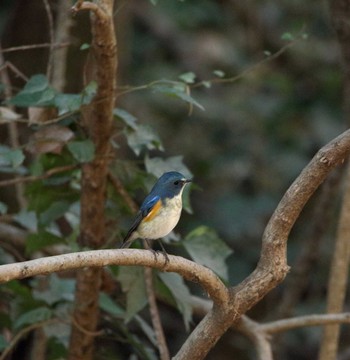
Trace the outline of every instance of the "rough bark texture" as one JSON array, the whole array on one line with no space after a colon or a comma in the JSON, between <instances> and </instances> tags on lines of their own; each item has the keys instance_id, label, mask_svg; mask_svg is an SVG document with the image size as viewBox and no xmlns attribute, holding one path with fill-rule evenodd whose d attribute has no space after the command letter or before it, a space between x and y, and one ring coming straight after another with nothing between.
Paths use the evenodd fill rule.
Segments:
<instances>
[{"instance_id":1,"label":"rough bark texture","mask_svg":"<svg viewBox=\"0 0 350 360\"><path fill-rule=\"evenodd\" d=\"M343 161L350 153L350 129L322 148L315 156L290 187L282 199L267 226L263 237L261 257L256 270L236 287L227 288L211 270L195 263L177 256L169 255L169 262L164 264L163 257L154 257L150 251L132 249L118 250L104 250L67 254L0 266L0 282L6 282L11 280L76 268L90 268L80 271L77 292L91 295L90 290L94 287L92 273L97 273L96 266L100 267L112 264L149 266L163 270L176 272L188 280L198 282L210 296L214 304L212 308L192 333L174 358L179 359L199 360L204 358L228 328L236 323L242 316L246 312L283 280L288 271L288 267L286 263L286 249L287 241L290 231L303 208L311 196L332 169ZM93 321L90 311L97 313L97 303L94 296L90 298L82 298L82 302L77 304L76 312L85 320ZM86 325L83 335L77 339L80 350L86 353L91 347L91 340L94 334L87 332L95 330Z\"/></svg>"},{"instance_id":2,"label":"rough bark texture","mask_svg":"<svg viewBox=\"0 0 350 360\"><path fill-rule=\"evenodd\" d=\"M286 247L289 234L295 222L303 208L311 196L323 181L332 168L343 161L350 153L350 131L346 131L321 149L293 183L285 194L271 218L264 232L260 260L255 271L237 286L230 288L230 298L226 306L214 305L213 308L191 334L174 359L179 360L196 360L203 359L229 327L284 279L289 269L286 262Z\"/></svg>"},{"instance_id":3,"label":"rough bark texture","mask_svg":"<svg viewBox=\"0 0 350 360\"><path fill-rule=\"evenodd\" d=\"M347 180L345 184L345 190L338 228L335 246L328 285L327 304L327 314L335 314L343 311L344 303L348 281L348 277L350 254L350 244L349 240L350 228L350 167L348 167ZM324 328L322 343L319 358L321 360L333 360L337 358L338 346L340 331L340 326L339 325L329 325Z\"/></svg>"},{"instance_id":4,"label":"rough bark texture","mask_svg":"<svg viewBox=\"0 0 350 360\"><path fill-rule=\"evenodd\" d=\"M348 272L350 256L349 236L350 232L350 170L348 167L347 181L345 185L344 197L340 217L335 248L332 262L328 288L327 301L327 313L336 313L341 311L343 307L348 280ZM343 65L343 71L345 76L344 83L344 110L347 124L350 124L350 44L350 26L349 22L350 14L350 2L346 0L329 0L330 8L331 21L336 33L339 43L341 51L341 57ZM319 357L320 360L329 360L336 359L338 350L339 335L340 329L339 325L333 325L324 327L323 335Z\"/></svg>"},{"instance_id":5,"label":"rough bark texture","mask_svg":"<svg viewBox=\"0 0 350 360\"><path fill-rule=\"evenodd\" d=\"M91 14L92 38L91 50L94 61L94 79L97 83L98 87L96 96L84 114L84 123L87 131L95 146L95 157L93 161L84 165L82 171L81 220L81 227L79 241L81 246L97 249L105 243L105 219L104 212L106 196L106 186L108 167L108 157L110 146L109 140L111 135L112 125L112 112L114 105L114 98L116 87L116 69L117 65L116 54L117 49L113 19L113 0L102 0L93 2L78 2L74 11L85 10L90 10ZM72 330L70 342L69 355L69 360L92 360L94 338L92 334L96 329L99 316L98 301L101 273L101 269L88 268L78 271L77 280Z\"/></svg>"}]
</instances>

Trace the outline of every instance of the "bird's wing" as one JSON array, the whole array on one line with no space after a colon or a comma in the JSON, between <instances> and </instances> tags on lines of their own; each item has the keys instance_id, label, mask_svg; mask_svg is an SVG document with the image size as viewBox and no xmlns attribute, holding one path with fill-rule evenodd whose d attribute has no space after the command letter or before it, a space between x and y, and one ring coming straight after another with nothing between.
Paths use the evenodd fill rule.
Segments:
<instances>
[{"instance_id":1,"label":"bird's wing","mask_svg":"<svg viewBox=\"0 0 350 360\"><path fill-rule=\"evenodd\" d=\"M122 247L126 247L128 244L128 240L134 231L137 229L141 222L144 218L149 221L153 218L158 211L160 207L161 201L160 196L151 196L153 197L147 196L140 208L140 210L137 215L128 232L123 241Z\"/></svg>"},{"instance_id":2,"label":"bird's wing","mask_svg":"<svg viewBox=\"0 0 350 360\"><path fill-rule=\"evenodd\" d=\"M158 212L161 206L161 200L160 196L156 195L158 196L153 196L148 199L147 197L141 206L140 210L145 221L149 221L153 219L154 217Z\"/></svg>"}]
</instances>

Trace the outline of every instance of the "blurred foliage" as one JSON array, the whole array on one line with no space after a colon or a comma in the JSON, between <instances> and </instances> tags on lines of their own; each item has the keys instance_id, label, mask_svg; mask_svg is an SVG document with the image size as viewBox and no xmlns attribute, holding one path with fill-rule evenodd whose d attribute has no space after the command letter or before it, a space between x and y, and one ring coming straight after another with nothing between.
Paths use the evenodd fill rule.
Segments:
<instances>
[{"instance_id":1,"label":"blurred foliage","mask_svg":"<svg viewBox=\"0 0 350 360\"><path fill-rule=\"evenodd\" d=\"M253 270L259 257L261 235L270 216L286 189L318 149L345 128L342 112L342 76L336 39L330 25L327 6L316 1L263 1L165 0L151 1L117 2L116 20L119 48L119 73L113 141L116 156L111 165L111 173L117 176L133 198L139 203L161 173L172 168L194 178L193 191L184 193L186 209L174 235L170 236L166 245L169 252L189 257L210 267L231 284L236 284ZM23 254L3 248L0 253L0 263L6 263L53 253L78 250L80 173L79 164L89 161L94 155L94 147L78 121L81 108L91 102L96 90L96 83L83 84L83 72L89 40L88 13L76 16L71 41L65 92L58 92L45 75L48 49L37 49L4 53L4 57L30 79L25 83L10 70L13 97L1 106L16 106L12 119L0 124L0 170L2 179L17 175L40 176L58 167L73 166L50 177L27 183L24 190L29 207L19 210L13 188L0 188L0 214L11 214L12 224L28 231ZM64 356L68 343L69 313L74 297L74 280L52 275L43 279L10 282L1 288L1 330L17 331L41 321L48 337L48 360ZM144 309L147 302L140 269L110 268L110 275L118 282L101 294L100 303L104 331L100 338L98 359L114 359L118 349L121 360L133 353L141 359L157 359L153 330L149 326L149 315ZM3 49L26 44L48 42L48 23L36 21L47 18L42 3L34 0L3 1L0 7L0 35ZM171 274L155 274L158 295L165 301L161 307L164 326L172 354L178 349L195 321L190 304L189 291L202 295L200 290ZM332 224L325 234L318 261L309 279L309 286L293 313L298 314L323 312L327 275L324 266L328 264L334 230ZM131 213L121 195L109 185L106 209L110 248L118 245L130 224ZM319 336L307 329L285 334L281 359L314 359ZM12 148L6 123L29 117L27 107L54 109L57 123L44 125L31 119L31 126L18 122L21 148ZM238 359L254 358L250 344L235 336L224 336L208 359L231 359L233 351ZM289 246L290 264L296 259L311 231L309 226L316 200L308 206L293 232ZM272 318L284 291L283 284L253 310L252 316L258 320ZM13 356L25 359L18 346ZM7 341L3 335L0 339L0 348L4 348ZM23 339L20 345L29 347L31 339ZM1 96L5 101L4 84L0 84ZM50 1L55 15L57 1Z\"/></svg>"}]
</instances>

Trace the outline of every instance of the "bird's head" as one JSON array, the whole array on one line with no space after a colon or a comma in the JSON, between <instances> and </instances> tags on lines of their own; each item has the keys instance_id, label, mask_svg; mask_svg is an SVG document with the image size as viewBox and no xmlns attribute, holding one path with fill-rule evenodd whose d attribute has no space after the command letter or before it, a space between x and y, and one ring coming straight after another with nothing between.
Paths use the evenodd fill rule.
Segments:
<instances>
[{"instance_id":1,"label":"bird's head","mask_svg":"<svg viewBox=\"0 0 350 360\"><path fill-rule=\"evenodd\" d=\"M156 192L162 196L162 197L171 198L177 195L181 194L183 189L186 184L193 180L187 178L179 172L171 171L172 172L167 172L162 175L154 186L152 192Z\"/></svg>"}]
</instances>

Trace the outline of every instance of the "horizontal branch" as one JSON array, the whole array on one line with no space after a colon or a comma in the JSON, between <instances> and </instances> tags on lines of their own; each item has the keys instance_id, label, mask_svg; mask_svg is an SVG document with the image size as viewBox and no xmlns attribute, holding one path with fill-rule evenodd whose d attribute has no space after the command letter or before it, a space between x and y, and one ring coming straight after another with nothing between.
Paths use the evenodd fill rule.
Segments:
<instances>
[{"instance_id":1,"label":"horizontal branch","mask_svg":"<svg viewBox=\"0 0 350 360\"><path fill-rule=\"evenodd\" d=\"M264 332L267 334L271 334L283 332L302 327L316 326L329 325L343 323L350 323L350 313L340 313L336 314L318 314L308 315L286 319L279 320L264 324L259 324L259 330Z\"/></svg>"},{"instance_id":2,"label":"horizontal branch","mask_svg":"<svg viewBox=\"0 0 350 360\"><path fill-rule=\"evenodd\" d=\"M109 265L119 265L130 266L134 265L143 266L148 266L162 271L178 273L187 280L200 284L208 295L217 305L222 306L226 305L228 301L228 290L218 277L208 268L178 256L168 255L170 260L167 264L165 257L160 253L154 254L150 251L134 249L125 249L121 250L100 250L72 253L48 257L17 263L2 265L0 267L0 283L7 282L16 279L20 279L38 275L45 275L60 271L75 269L86 267L101 267Z\"/></svg>"},{"instance_id":3,"label":"horizontal branch","mask_svg":"<svg viewBox=\"0 0 350 360\"><path fill-rule=\"evenodd\" d=\"M2 49L2 51L3 53L19 51L48 48L57 49L64 47L67 47L72 44L69 42L64 42L62 43L46 43L38 44L26 45L18 46Z\"/></svg>"},{"instance_id":4,"label":"horizontal branch","mask_svg":"<svg viewBox=\"0 0 350 360\"><path fill-rule=\"evenodd\" d=\"M78 165L66 165L59 167L53 168L44 173L40 175L32 175L20 177L18 177L11 179L0 181L0 187L2 187L14 185L19 183L30 182L39 180L43 180L48 178L59 173L60 173L72 170L78 167L76 166Z\"/></svg>"}]
</instances>

